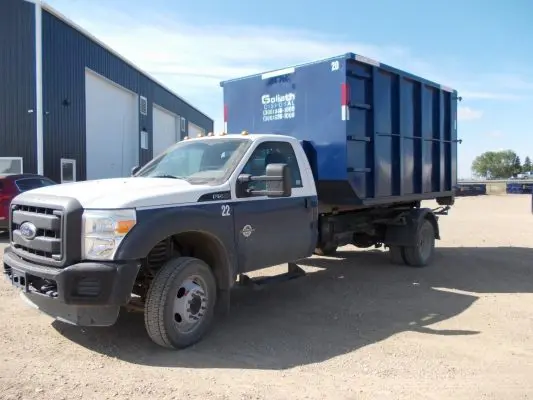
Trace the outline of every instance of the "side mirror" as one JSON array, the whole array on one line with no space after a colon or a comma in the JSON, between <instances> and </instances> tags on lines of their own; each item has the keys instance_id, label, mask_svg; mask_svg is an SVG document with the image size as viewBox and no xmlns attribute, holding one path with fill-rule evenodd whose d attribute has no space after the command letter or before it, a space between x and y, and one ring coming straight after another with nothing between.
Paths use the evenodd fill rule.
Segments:
<instances>
[{"instance_id":1,"label":"side mirror","mask_svg":"<svg viewBox=\"0 0 533 400\"><path fill-rule=\"evenodd\" d=\"M288 164L269 164L266 169L266 173L267 181L266 185L267 187L267 196L272 197L290 197L292 193L292 178Z\"/></svg>"},{"instance_id":2,"label":"side mirror","mask_svg":"<svg viewBox=\"0 0 533 400\"><path fill-rule=\"evenodd\" d=\"M131 170L131 176L133 176L140 170L140 166L136 165L138 166L134 166Z\"/></svg>"},{"instance_id":3,"label":"side mirror","mask_svg":"<svg viewBox=\"0 0 533 400\"><path fill-rule=\"evenodd\" d=\"M266 170L266 175L262 176L240 175L238 179L238 186L237 191L240 197L247 196L287 197L290 197L292 193L292 180L289 166L286 164L268 164ZM266 182L266 190L257 190L249 189L249 182Z\"/></svg>"}]
</instances>

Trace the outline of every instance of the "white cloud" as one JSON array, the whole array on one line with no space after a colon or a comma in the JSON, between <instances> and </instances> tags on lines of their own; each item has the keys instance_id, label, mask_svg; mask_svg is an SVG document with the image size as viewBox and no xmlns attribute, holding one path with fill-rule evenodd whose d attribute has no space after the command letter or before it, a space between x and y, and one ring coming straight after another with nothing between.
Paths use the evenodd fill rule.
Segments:
<instances>
[{"instance_id":1,"label":"white cloud","mask_svg":"<svg viewBox=\"0 0 533 400\"><path fill-rule=\"evenodd\" d=\"M479 119L483 116L483 111L470 108L471 107L458 107L458 120L461 121L469 121Z\"/></svg>"},{"instance_id":2,"label":"white cloud","mask_svg":"<svg viewBox=\"0 0 533 400\"><path fill-rule=\"evenodd\" d=\"M504 88L508 90L525 91L529 91L533 90L533 82L520 75L511 73L491 73L487 74L483 74L481 78L484 81L493 81L494 86Z\"/></svg>"},{"instance_id":3,"label":"white cloud","mask_svg":"<svg viewBox=\"0 0 533 400\"><path fill-rule=\"evenodd\" d=\"M466 101L471 100L522 100L525 96L519 94L513 93L500 92L478 91L473 91L465 90L467 91L462 91L458 94Z\"/></svg>"},{"instance_id":4,"label":"white cloud","mask_svg":"<svg viewBox=\"0 0 533 400\"><path fill-rule=\"evenodd\" d=\"M152 25L139 25L137 21L119 26L101 21L82 18L81 24L87 27L90 32L149 73L174 79L175 83L200 90L207 88L217 87L220 81L314 60L342 54L349 50L380 60L393 58L396 65L403 64L407 67L416 65L419 69L425 65L419 60L411 59L407 51L399 47L381 47L364 44L343 42L327 36L306 32L279 28L261 29L249 26L192 26L181 23L170 26Z\"/></svg>"},{"instance_id":5,"label":"white cloud","mask_svg":"<svg viewBox=\"0 0 533 400\"><path fill-rule=\"evenodd\" d=\"M471 99L501 99L513 100L517 96L499 91L504 83L516 88L524 82L513 75L489 76L483 79L496 80L502 84L498 87L485 85L466 76L454 80L451 72L444 67L439 70L426 61L411 53L409 49L401 46L389 45L380 46L372 44L347 41L343 38L309 31L280 27L261 27L242 25L208 25L188 22L168 18L149 8L140 15L129 14L137 11L126 8L117 12L112 2L99 4L91 2L66 0L50 0L49 3L122 55L163 83L191 103L215 119L215 130L222 129L222 90L219 85L221 81L342 54L349 50L457 89L466 102ZM462 106L459 110L459 120L473 120L481 118L483 112ZM495 89L490 92L476 89L487 87Z\"/></svg>"},{"instance_id":6,"label":"white cloud","mask_svg":"<svg viewBox=\"0 0 533 400\"><path fill-rule=\"evenodd\" d=\"M100 7L96 4L89 5L85 2L65 2L57 0L49 3L110 47L215 119L215 130L222 129L222 90L219 85L221 81L342 54L350 51L366 56L436 81L438 76L429 63L416 57L407 48L392 45L384 46L346 41L337 37L301 30L280 27L230 26L199 25L169 19L149 11L140 19L135 16Z\"/></svg>"},{"instance_id":7,"label":"white cloud","mask_svg":"<svg viewBox=\"0 0 533 400\"><path fill-rule=\"evenodd\" d=\"M489 73L475 74L474 76L465 78L458 85L460 93L464 100L485 100L512 101L523 100L532 98L533 82L533 77L527 77L521 74L517 73L493 72L495 73Z\"/></svg>"},{"instance_id":8,"label":"white cloud","mask_svg":"<svg viewBox=\"0 0 533 400\"><path fill-rule=\"evenodd\" d=\"M488 136L492 138L499 138L503 136L503 135L502 131L498 130L494 130L487 133L487 137Z\"/></svg>"}]
</instances>

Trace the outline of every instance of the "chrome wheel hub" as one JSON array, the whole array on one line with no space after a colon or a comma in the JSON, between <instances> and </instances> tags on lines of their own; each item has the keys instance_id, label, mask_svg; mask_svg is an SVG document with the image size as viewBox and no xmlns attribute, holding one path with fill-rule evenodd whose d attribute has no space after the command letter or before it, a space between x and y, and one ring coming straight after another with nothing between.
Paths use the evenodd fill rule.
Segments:
<instances>
[{"instance_id":1,"label":"chrome wheel hub","mask_svg":"<svg viewBox=\"0 0 533 400\"><path fill-rule=\"evenodd\" d=\"M195 329L199 324L203 318L206 312L208 299L205 288L205 282L199 277L191 277L182 282L176 293L173 306L174 320L175 325L178 330L183 333L189 332Z\"/></svg>"}]
</instances>

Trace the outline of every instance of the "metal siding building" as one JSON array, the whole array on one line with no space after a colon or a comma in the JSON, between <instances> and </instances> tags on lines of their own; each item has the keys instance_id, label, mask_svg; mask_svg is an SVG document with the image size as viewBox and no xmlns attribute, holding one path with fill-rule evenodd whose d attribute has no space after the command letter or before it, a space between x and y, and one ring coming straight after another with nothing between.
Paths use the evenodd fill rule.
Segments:
<instances>
[{"instance_id":1,"label":"metal siding building","mask_svg":"<svg viewBox=\"0 0 533 400\"><path fill-rule=\"evenodd\" d=\"M2 0L0 19L0 66L0 166L3 157L22 157L24 161L24 172L38 172L38 151L39 122L37 118L39 103L37 94L39 69L36 65L36 55L42 54L42 108L43 166L45 175L57 181L62 181L62 166L65 162L76 169L76 181L111 176L124 176L133 163L146 164L153 156L154 148L162 149L169 143L189 134L189 129L206 132L213 130L213 120L167 89L48 6L43 4L40 19L34 5L24 0ZM160 120L154 122L154 110ZM163 131L154 133L156 125ZM176 129L176 136L172 138L172 129Z\"/></svg>"},{"instance_id":2,"label":"metal siding building","mask_svg":"<svg viewBox=\"0 0 533 400\"><path fill-rule=\"evenodd\" d=\"M37 171L36 149L35 92L35 30L34 7L31 3L23 2L19 0L1 0L0 17L0 169L8 164L2 157L22 157L25 171Z\"/></svg>"}]
</instances>

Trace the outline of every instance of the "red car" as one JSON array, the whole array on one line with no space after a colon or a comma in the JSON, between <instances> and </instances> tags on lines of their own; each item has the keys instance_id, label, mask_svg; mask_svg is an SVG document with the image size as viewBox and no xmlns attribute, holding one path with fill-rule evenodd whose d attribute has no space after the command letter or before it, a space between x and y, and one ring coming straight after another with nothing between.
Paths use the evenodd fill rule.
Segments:
<instances>
[{"instance_id":1,"label":"red car","mask_svg":"<svg viewBox=\"0 0 533 400\"><path fill-rule=\"evenodd\" d=\"M14 197L23 192L45 186L54 185L57 183L50 179L40 175L34 174L29 174L6 175L0 175L0 231L8 229L9 219L9 207L11 202Z\"/></svg>"}]
</instances>

